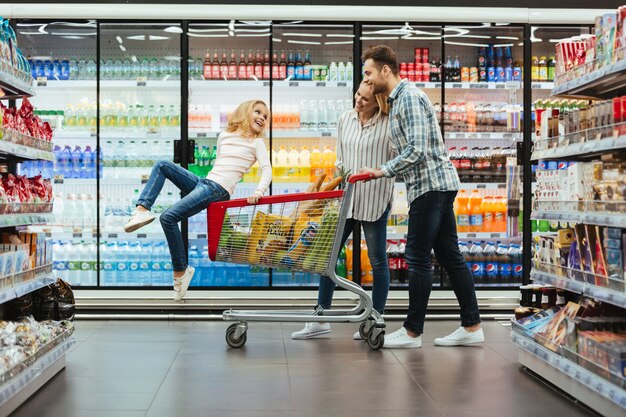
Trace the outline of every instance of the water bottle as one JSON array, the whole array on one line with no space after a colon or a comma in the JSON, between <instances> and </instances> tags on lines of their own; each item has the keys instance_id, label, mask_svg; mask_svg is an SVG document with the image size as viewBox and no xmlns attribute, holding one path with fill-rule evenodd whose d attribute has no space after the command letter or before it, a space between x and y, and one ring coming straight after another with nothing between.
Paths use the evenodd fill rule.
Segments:
<instances>
[{"instance_id":1,"label":"water bottle","mask_svg":"<svg viewBox=\"0 0 626 417\"><path fill-rule=\"evenodd\" d=\"M86 273L85 280L85 285L97 285L97 272L98 268L97 261L97 247L95 242L92 241L84 245L84 252L83 263L80 269L83 269L83 273Z\"/></svg>"},{"instance_id":2,"label":"water bottle","mask_svg":"<svg viewBox=\"0 0 626 417\"><path fill-rule=\"evenodd\" d=\"M71 154L71 178L81 178L82 162L82 152L80 146L76 146L74 150Z\"/></svg>"},{"instance_id":3,"label":"water bottle","mask_svg":"<svg viewBox=\"0 0 626 417\"><path fill-rule=\"evenodd\" d=\"M92 151L90 146L87 146L82 154L82 164L80 171L80 178L95 178L95 162L94 155Z\"/></svg>"},{"instance_id":4,"label":"water bottle","mask_svg":"<svg viewBox=\"0 0 626 417\"><path fill-rule=\"evenodd\" d=\"M480 283L484 282L485 272L485 264L483 252L481 245L475 242L470 249L470 257L472 260L472 271L476 283Z\"/></svg>"},{"instance_id":5,"label":"water bottle","mask_svg":"<svg viewBox=\"0 0 626 417\"><path fill-rule=\"evenodd\" d=\"M310 104L309 109L309 118L308 129L313 130L317 130L318 128L318 120L319 118L317 102L316 100L312 100L308 103Z\"/></svg>"},{"instance_id":6,"label":"water bottle","mask_svg":"<svg viewBox=\"0 0 626 417\"><path fill-rule=\"evenodd\" d=\"M133 78L133 66L132 62L128 59L124 59L122 63L122 78L120 79L127 80L132 80Z\"/></svg>"},{"instance_id":7,"label":"water bottle","mask_svg":"<svg viewBox=\"0 0 626 417\"><path fill-rule=\"evenodd\" d=\"M498 272L498 261L496 252L496 248L493 242L488 242L484 250L485 265L485 269L486 283L493 284L497 282Z\"/></svg>"},{"instance_id":8,"label":"water bottle","mask_svg":"<svg viewBox=\"0 0 626 417\"><path fill-rule=\"evenodd\" d=\"M81 260L80 258L82 254L80 241L73 241L70 245L69 249L67 249L67 280L70 285L81 285L80 278L81 274L80 267Z\"/></svg>"},{"instance_id":9,"label":"water bottle","mask_svg":"<svg viewBox=\"0 0 626 417\"><path fill-rule=\"evenodd\" d=\"M61 61L60 66L60 79L63 80L69 80L70 78L70 70L71 72L70 66L70 62L66 59Z\"/></svg>"},{"instance_id":10,"label":"water bottle","mask_svg":"<svg viewBox=\"0 0 626 417\"><path fill-rule=\"evenodd\" d=\"M151 80L158 80L160 76L160 69L158 60L156 58L152 58L149 62L149 69L148 78Z\"/></svg>"},{"instance_id":11,"label":"water bottle","mask_svg":"<svg viewBox=\"0 0 626 417\"><path fill-rule=\"evenodd\" d=\"M201 285L198 276L199 271L200 267L200 254L196 245L193 245L189 247L188 261L189 259L189 266L195 268L196 272L194 277L197 278L192 281L192 285L196 286Z\"/></svg>"},{"instance_id":12,"label":"water bottle","mask_svg":"<svg viewBox=\"0 0 626 417\"><path fill-rule=\"evenodd\" d=\"M55 80L61 80L61 64L59 61L55 59L52 63L52 79Z\"/></svg>"},{"instance_id":13,"label":"water bottle","mask_svg":"<svg viewBox=\"0 0 626 417\"><path fill-rule=\"evenodd\" d=\"M145 241L141 243L141 249L139 267L139 271L137 275L137 285L144 286L150 286L150 275L151 273L150 264L152 261L154 256L151 242Z\"/></svg>"},{"instance_id":14,"label":"water bottle","mask_svg":"<svg viewBox=\"0 0 626 417\"><path fill-rule=\"evenodd\" d=\"M59 158L60 174L67 178L71 178L71 166L72 152L70 146L66 145L62 152L59 154Z\"/></svg>"},{"instance_id":15,"label":"water bottle","mask_svg":"<svg viewBox=\"0 0 626 417\"><path fill-rule=\"evenodd\" d=\"M102 279L103 285L117 285L117 242L106 242L105 248L101 255L102 260L103 258L102 273Z\"/></svg>"},{"instance_id":16,"label":"water bottle","mask_svg":"<svg viewBox=\"0 0 626 417\"><path fill-rule=\"evenodd\" d=\"M103 63L101 61L102 76L103 80L112 80L113 78L113 62L110 58Z\"/></svg>"},{"instance_id":17,"label":"water bottle","mask_svg":"<svg viewBox=\"0 0 626 417\"><path fill-rule=\"evenodd\" d=\"M202 250L201 256L199 260L199 271L195 272L198 277L198 280L202 286L207 286L212 285L213 278L212 277L212 273L211 262L209 258L208 251L208 246L205 245Z\"/></svg>"},{"instance_id":18,"label":"water bottle","mask_svg":"<svg viewBox=\"0 0 626 417\"><path fill-rule=\"evenodd\" d=\"M317 125L318 130L327 130L329 125L328 120L329 120L327 107L326 105L326 101L324 100L319 100L318 118L318 122Z\"/></svg>"},{"instance_id":19,"label":"water bottle","mask_svg":"<svg viewBox=\"0 0 626 417\"><path fill-rule=\"evenodd\" d=\"M522 252L520 246L516 244L511 244L509 251L509 258L511 262L512 277L513 281L517 283L521 283L523 273L522 256Z\"/></svg>"},{"instance_id":20,"label":"water bottle","mask_svg":"<svg viewBox=\"0 0 626 417\"><path fill-rule=\"evenodd\" d=\"M53 241L53 269L56 277L66 281L67 280L66 271L67 268L65 256L65 242L59 241Z\"/></svg>"},{"instance_id":21,"label":"water bottle","mask_svg":"<svg viewBox=\"0 0 626 417\"><path fill-rule=\"evenodd\" d=\"M152 258L150 264L150 271L151 269L150 278L150 282L152 286L158 286L162 285L163 270L162 269L162 255L164 248L164 241L159 241L154 243Z\"/></svg>"},{"instance_id":22,"label":"water bottle","mask_svg":"<svg viewBox=\"0 0 626 417\"><path fill-rule=\"evenodd\" d=\"M128 285L139 285L140 283L139 277L140 269L141 258L143 257L141 247L141 243L138 241L132 241L129 245L127 256L128 262Z\"/></svg>"},{"instance_id":23,"label":"water bottle","mask_svg":"<svg viewBox=\"0 0 626 417\"><path fill-rule=\"evenodd\" d=\"M86 79L89 80L95 80L96 78L97 70L97 66L94 60L92 59L87 62L86 67Z\"/></svg>"},{"instance_id":24,"label":"water bottle","mask_svg":"<svg viewBox=\"0 0 626 417\"><path fill-rule=\"evenodd\" d=\"M116 266L116 273L115 280L117 285L128 285L129 279L128 269L129 263L127 254L129 245L125 240L124 242L119 242L115 251L114 262Z\"/></svg>"}]
</instances>

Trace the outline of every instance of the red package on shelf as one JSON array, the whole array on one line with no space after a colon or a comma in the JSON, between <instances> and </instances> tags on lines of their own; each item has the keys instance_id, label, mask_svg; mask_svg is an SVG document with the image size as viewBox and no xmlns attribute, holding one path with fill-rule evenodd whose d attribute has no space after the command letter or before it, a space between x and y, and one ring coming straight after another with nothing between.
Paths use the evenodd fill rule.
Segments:
<instances>
[{"instance_id":1,"label":"red package on shelf","mask_svg":"<svg viewBox=\"0 0 626 417\"><path fill-rule=\"evenodd\" d=\"M32 186L28 178L24 176L17 176L17 186L21 203L29 203L33 202L33 194L31 190Z\"/></svg>"},{"instance_id":2,"label":"red package on shelf","mask_svg":"<svg viewBox=\"0 0 626 417\"><path fill-rule=\"evenodd\" d=\"M44 184L46 193L46 202L50 204L53 200L53 192L52 181L49 179L45 179L43 180Z\"/></svg>"},{"instance_id":3,"label":"red package on shelf","mask_svg":"<svg viewBox=\"0 0 626 417\"><path fill-rule=\"evenodd\" d=\"M30 179L31 190L33 195L33 202L38 203L44 203L49 201L47 193L46 185L41 175L38 175Z\"/></svg>"},{"instance_id":4,"label":"red package on shelf","mask_svg":"<svg viewBox=\"0 0 626 417\"><path fill-rule=\"evenodd\" d=\"M24 98L23 97L21 106L18 113L21 117L25 119L29 119L32 118L34 109L28 98Z\"/></svg>"},{"instance_id":5,"label":"red package on shelf","mask_svg":"<svg viewBox=\"0 0 626 417\"><path fill-rule=\"evenodd\" d=\"M6 194L8 202L20 202L20 197L17 184L16 177L12 174L8 174L2 177L2 186Z\"/></svg>"},{"instance_id":6,"label":"red package on shelf","mask_svg":"<svg viewBox=\"0 0 626 417\"><path fill-rule=\"evenodd\" d=\"M41 137L45 140L51 142L53 137L53 131L49 123L47 122L43 122L42 131L43 136Z\"/></svg>"}]
</instances>

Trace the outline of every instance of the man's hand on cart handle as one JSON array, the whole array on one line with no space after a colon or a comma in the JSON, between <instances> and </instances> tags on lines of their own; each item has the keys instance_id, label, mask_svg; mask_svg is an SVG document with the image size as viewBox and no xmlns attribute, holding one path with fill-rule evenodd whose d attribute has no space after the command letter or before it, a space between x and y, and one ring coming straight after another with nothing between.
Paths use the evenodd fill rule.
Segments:
<instances>
[{"instance_id":1,"label":"man's hand on cart handle","mask_svg":"<svg viewBox=\"0 0 626 417\"><path fill-rule=\"evenodd\" d=\"M375 179L377 179L383 177L383 173L382 170L373 168L364 168L359 172L358 176L360 177L363 175L369 175L369 178L364 179L360 178L356 179L359 181L369 181Z\"/></svg>"},{"instance_id":2,"label":"man's hand on cart handle","mask_svg":"<svg viewBox=\"0 0 626 417\"><path fill-rule=\"evenodd\" d=\"M255 193L247 197L247 200L248 204L257 204L258 202L263 196L257 193Z\"/></svg>"}]
</instances>

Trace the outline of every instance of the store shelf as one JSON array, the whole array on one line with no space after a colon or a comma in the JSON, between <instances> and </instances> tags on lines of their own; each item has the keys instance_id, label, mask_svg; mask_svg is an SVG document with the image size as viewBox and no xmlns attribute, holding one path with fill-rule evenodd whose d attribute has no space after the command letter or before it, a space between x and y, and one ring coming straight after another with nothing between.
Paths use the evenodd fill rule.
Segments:
<instances>
[{"instance_id":1,"label":"store shelf","mask_svg":"<svg viewBox=\"0 0 626 417\"><path fill-rule=\"evenodd\" d=\"M569 202L549 202L553 204L557 207L560 205L565 209L562 211L538 211L533 211L531 218L534 220L549 220L564 221L576 223L592 224L602 226L626 228L626 216L621 213L597 212L571 211L564 207Z\"/></svg>"},{"instance_id":2,"label":"store shelf","mask_svg":"<svg viewBox=\"0 0 626 417\"><path fill-rule=\"evenodd\" d=\"M305 139L336 138L337 134L337 129L332 129L328 130L273 130L270 135L275 139L284 139L282 138L297 139L301 138ZM217 138L220 132L218 131L195 131L191 130L189 133L189 138L192 139ZM269 138L269 132L265 135Z\"/></svg>"},{"instance_id":3,"label":"store shelf","mask_svg":"<svg viewBox=\"0 0 626 417\"><path fill-rule=\"evenodd\" d=\"M508 140L518 139L522 138L522 132L445 132L445 140L454 139L482 139L503 140L510 139Z\"/></svg>"},{"instance_id":4,"label":"store shelf","mask_svg":"<svg viewBox=\"0 0 626 417\"><path fill-rule=\"evenodd\" d=\"M601 139L561 146L555 146L558 142L558 138L553 139L557 139L554 148L543 150L539 150L532 152L531 161L535 161L549 159L559 159L563 158L574 159L585 159L610 151L617 151L626 149L626 135L617 137Z\"/></svg>"},{"instance_id":5,"label":"store shelf","mask_svg":"<svg viewBox=\"0 0 626 417\"><path fill-rule=\"evenodd\" d=\"M458 233L458 238L461 239L505 239L508 237L506 232L477 232L475 233Z\"/></svg>"},{"instance_id":6,"label":"store shelf","mask_svg":"<svg viewBox=\"0 0 626 417\"><path fill-rule=\"evenodd\" d=\"M2 415L7 415L16 409L45 384L61 370L65 367L65 355L74 342L70 332L68 335L62 335L58 337L64 340L56 342L56 346L49 348L45 346L41 350L48 352L44 354L28 367L0 386L0 408L2 411Z\"/></svg>"},{"instance_id":7,"label":"store shelf","mask_svg":"<svg viewBox=\"0 0 626 417\"><path fill-rule=\"evenodd\" d=\"M141 131L130 129L124 129L109 127L102 127L100 133L100 138L102 141L113 140L119 141L132 140L162 140L160 139L172 140L180 138L180 130L178 127L155 130L156 131ZM55 132L54 137L55 142L66 140L75 140L96 139L96 134L95 130L60 130Z\"/></svg>"},{"instance_id":8,"label":"store shelf","mask_svg":"<svg viewBox=\"0 0 626 417\"><path fill-rule=\"evenodd\" d=\"M27 83L11 74L9 74L4 71L0 71L0 89L5 95L0 95L0 99L15 99L32 96L34 93L32 85L32 79L31 83Z\"/></svg>"},{"instance_id":9,"label":"store shelf","mask_svg":"<svg viewBox=\"0 0 626 417\"><path fill-rule=\"evenodd\" d=\"M0 140L0 154L8 156L13 156L24 159L38 160L55 161L54 153L31 147L14 143L4 140Z\"/></svg>"},{"instance_id":10,"label":"store shelf","mask_svg":"<svg viewBox=\"0 0 626 417\"><path fill-rule=\"evenodd\" d=\"M622 94L626 88L626 59L599 69L554 87L551 93L554 96L561 96L571 98L611 98Z\"/></svg>"},{"instance_id":11,"label":"store shelf","mask_svg":"<svg viewBox=\"0 0 626 417\"><path fill-rule=\"evenodd\" d=\"M0 279L0 282L5 283L10 286L0 289L0 304L30 293L48 285L52 284L57 280L54 278L53 267L52 263L44 266L16 274Z\"/></svg>"},{"instance_id":12,"label":"store shelf","mask_svg":"<svg viewBox=\"0 0 626 417\"><path fill-rule=\"evenodd\" d=\"M18 214L8 214L0 215L0 228L5 227L20 226L34 224L39 224L46 223L54 221L54 215L51 213L22 213Z\"/></svg>"},{"instance_id":13,"label":"store shelf","mask_svg":"<svg viewBox=\"0 0 626 417\"><path fill-rule=\"evenodd\" d=\"M612 416L623 416L626 409L626 391L612 383L602 378L567 358L549 350L524 335L511 331L511 341L525 353L529 354L538 361L529 362L520 354L521 363L590 407L603 415Z\"/></svg>"},{"instance_id":14,"label":"store shelf","mask_svg":"<svg viewBox=\"0 0 626 417\"><path fill-rule=\"evenodd\" d=\"M506 189L506 183L461 183L461 188L464 189L468 190L477 189L487 189L491 190L496 189Z\"/></svg>"},{"instance_id":15,"label":"store shelf","mask_svg":"<svg viewBox=\"0 0 626 417\"><path fill-rule=\"evenodd\" d=\"M624 280L612 280L606 277L602 277L580 271L570 270L556 266L535 263L531 275L531 279L538 283L546 284L591 297L597 300L621 307L626 309L626 292L623 291L624 287ZM590 280L604 282L612 288L609 288L592 284ZM554 273L560 270L566 274L560 275L546 271L546 269L555 269Z\"/></svg>"},{"instance_id":16,"label":"store shelf","mask_svg":"<svg viewBox=\"0 0 626 417\"><path fill-rule=\"evenodd\" d=\"M511 90L509 89L517 90L522 88L522 84L520 81L502 82L478 82L474 83L466 82L454 82L448 81L444 83L446 89L475 89L480 90L484 89L495 90ZM442 87L443 82L414 82L416 87L424 89L438 89ZM549 84L547 83L535 83L546 89L548 86L542 84Z\"/></svg>"}]
</instances>

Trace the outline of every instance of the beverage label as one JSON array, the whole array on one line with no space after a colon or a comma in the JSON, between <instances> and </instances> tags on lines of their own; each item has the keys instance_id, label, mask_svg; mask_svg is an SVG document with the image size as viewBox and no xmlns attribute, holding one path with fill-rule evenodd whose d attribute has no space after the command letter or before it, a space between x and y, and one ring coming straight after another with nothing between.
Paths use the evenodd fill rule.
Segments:
<instances>
[{"instance_id":1,"label":"beverage label","mask_svg":"<svg viewBox=\"0 0 626 417\"><path fill-rule=\"evenodd\" d=\"M495 215L495 221L498 222L503 222L504 220L504 212L496 212Z\"/></svg>"},{"instance_id":2,"label":"beverage label","mask_svg":"<svg viewBox=\"0 0 626 417\"><path fill-rule=\"evenodd\" d=\"M81 270L90 270L92 269L92 265L88 262L81 262L80 267Z\"/></svg>"},{"instance_id":3,"label":"beverage label","mask_svg":"<svg viewBox=\"0 0 626 417\"><path fill-rule=\"evenodd\" d=\"M475 226L482 226L483 222L483 215L481 214L475 214L470 216L470 225Z\"/></svg>"},{"instance_id":4,"label":"beverage label","mask_svg":"<svg viewBox=\"0 0 626 417\"><path fill-rule=\"evenodd\" d=\"M299 80L303 80L304 78L304 67L299 65L295 67L295 79Z\"/></svg>"},{"instance_id":5,"label":"beverage label","mask_svg":"<svg viewBox=\"0 0 626 417\"><path fill-rule=\"evenodd\" d=\"M494 214L491 212L485 212L484 217L484 222L486 223L495 221L494 220Z\"/></svg>"},{"instance_id":6,"label":"beverage label","mask_svg":"<svg viewBox=\"0 0 626 417\"><path fill-rule=\"evenodd\" d=\"M513 80L514 81L521 81L522 77L521 76L521 68L519 67L515 67L513 70L513 76L512 74Z\"/></svg>"},{"instance_id":7,"label":"beverage label","mask_svg":"<svg viewBox=\"0 0 626 417\"><path fill-rule=\"evenodd\" d=\"M287 77L289 77L291 79L295 79L296 74L295 73L296 70L294 66L288 66L287 69Z\"/></svg>"},{"instance_id":8,"label":"beverage label","mask_svg":"<svg viewBox=\"0 0 626 417\"><path fill-rule=\"evenodd\" d=\"M113 269L113 264L110 262L104 262L102 268L105 271L112 271Z\"/></svg>"},{"instance_id":9,"label":"beverage label","mask_svg":"<svg viewBox=\"0 0 626 417\"><path fill-rule=\"evenodd\" d=\"M485 275L485 264L482 262L473 262L471 267L473 275L476 276L481 277Z\"/></svg>"},{"instance_id":10,"label":"beverage label","mask_svg":"<svg viewBox=\"0 0 626 417\"><path fill-rule=\"evenodd\" d=\"M498 270L499 268L498 264L494 262L487 262L485 266L485 271L487 276L497 276L499 272Z\"/></svg>"},{"instance_id":11,"label":"beverage label","mask_svg":"<svg viewBox=\"0 0 626 417\"><path fill-rule=\"evenodd\" d=\"M490 82L495 82L496 80L496 69L493 67L489 67L487 70L487 81Z\"/></svg>"},{"instance_id":12,"label":"beverage label","mask_svg":"<svg viewBox=\"0 0 626 417\"><path fill-rule=\"evenodd\" d=\"M79 268L79 263L76 261L68 261L67 264L67 269L71 271L74 270L78 270Z\"/></svg>"},{"instance_id":13,"label":"beverage label","mask_svg":"<svg viewBox=\"0 0 626 417\"><path fill-rule=\"evenodd\" d=\"M117 270L120 271L124 271L128 268L126 268L127 265L123 262L119 262L121 263L117 263Z\"/></svg>"},{"instance_id":14,"label":"beverage label","mask_svg":"<svg viewBox=\"0 0 626 417\"><path fill-rule=\"evenodd\" d=\"M457 222L458 226L469 226L470 224L470 216L466 214L461 214L457 215Z\"/></svg>"},{"instance_id":15,"label":"beverage label","mask_svg":"<svg viewBox=\"0 0 626 417\"><path fill-rule=\"evenodd\" d=\"M139 268L139 263L135 262L131 262L129 265L129 270L132 271L137 271Z\"/></svg>"},{"instance_id":16,"label":"beverage label","mask_svg":"<svg viewBox=\"0 0 626 417\"><path fill-rule=\"evenodd\" d=\"M141 262L139 265L139 269L143 271L147 271L151 268L150 267L149 263L145 262Z\"/></svg>"},{"instance_id":17,"label":"beverage label","mask_svg":"<svg viewBox=\"0 0 626 417\"><path fill-rule=\"evenodd\" d=\"M523 268L521 264L513 264L511 267L512 272L511 270L513 276L516 277L521 277L523 273Z\"/></svg>"},{"instance_id":18,"label":"beverage label","mask_svg":"<svg viewBox=\"0 0 626 417\"><path fill-rule=\"evenodd\" d=\"M389 269L395 270L399 268L398 262L398 258L393 258L389 257L388 260L389 265Z\"/></svg>"}]
</instances>

